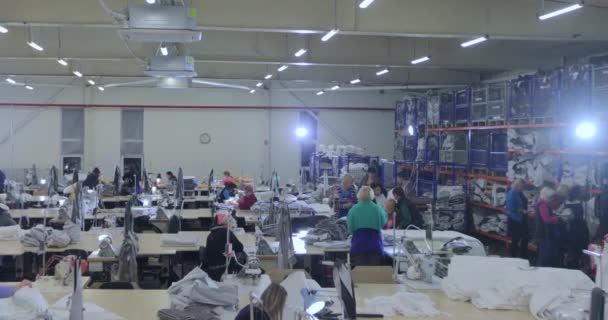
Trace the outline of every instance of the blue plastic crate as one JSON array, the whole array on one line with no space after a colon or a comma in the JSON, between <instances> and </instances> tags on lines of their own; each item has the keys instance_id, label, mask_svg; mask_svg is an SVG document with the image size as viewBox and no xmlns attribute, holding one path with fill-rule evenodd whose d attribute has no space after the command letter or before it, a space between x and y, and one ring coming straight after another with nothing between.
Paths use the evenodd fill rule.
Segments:
<instances>
[{"instance_id":1,"label":"blue plastic crate","mask_svg":"<svg viewBox=\"0 0 608 320\"><path fill-rule=\"evenodd\" d=\"M508 167L508 137L506 133L502 132L498 133L491 133L489 137L490 143L489 154L489 158L488 169L496 171L507 171Z\"/></svg>"},{"instance_id":2,"label":"blue plastic crate","mask_svg":"<svg viewBox=\"0 0 608 320\"><path fill-rule=\"evenodd\" d=\"M454 119L455 123L469 123L469 118L471 107L471 98L470 100L471 93L471 89L465 89L456 92L455 97L455 102Z\"/></svg>"},{"instance_id":3,"label":"blue plastic crate","mask_svg":"<svg viewBox=\"0 0 608 320\"><path fill-rule=\"evenodd\" d=\"M531 116L532 96L533 77L531 76L521 76L517 79L510 82L511 91L509 105L509 120L529 119Z\"/></svg>"},{"instance_id":4,"label":"blue plastic crate","mask_svg":"<svg viewBox=\"0 0 608 320\"><path fill-rule=\"evenodd\" d=\"M488 120L506 120L507 99L509 88L509 82L499 82L497 83L493 83L488 86L488 90L487 109L486 114Z\"/></svg>"},{"instance_id":5,"label":"blue plastic crate","mask_svg":"<svg viewBox=\"0 0 608 320\"><path fill-rule=\"evenodd\" d=\"M442 92L439 96L439 119L440 125L445 126L450 125L454 123L454 106L455 108L454 101L455 103L454 96L455 96L453 92Z\"/></svg>"},{"instance_id":6,"label":"blue plastic crate","mask_svg":"<svg viewBox=\"0 0 608 320\"><path fill-rule=\"evenodd\" d=\"M540 72L534 77L532 111L532 115L534 118L549 117L557 115L559 100L560 72L558 71L551 71L549 72Z\"/></svg>"},{"instance_id":7,"label":"blue plastic crate","mask_svg":"<svg viewBox=\"0 0 608 320\"><path fill-rule=\"evenodd\" d=\"M475 132L471 134L471 159L470 163L474 166L480 166L484 167L488 165L489 136L487 132Z\"/></svg>"}]
</instances>

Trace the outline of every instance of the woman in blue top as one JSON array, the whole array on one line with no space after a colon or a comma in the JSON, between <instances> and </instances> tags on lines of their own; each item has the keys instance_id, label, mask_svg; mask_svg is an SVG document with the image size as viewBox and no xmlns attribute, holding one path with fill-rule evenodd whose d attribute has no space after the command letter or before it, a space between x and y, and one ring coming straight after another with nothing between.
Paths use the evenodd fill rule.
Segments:
<instances>
[{"instance_id":1,"label":"woman in blue top","mask_svg":"<svg viewBox=\"0 0 608 320\"><path fill-rule=\"evenodd\" d=\"M345 175L343 178L342 185L337 187L336 192L334 196L336 200L335 210L338 217L342 217L346 216L353 205L357 203L357 195L355 187L353 181L353 177L350 175Z\"/></svg>"},{"instance_id":2,"label":"woman in blue top","mask_svg":"<svg viewBox=\"0 0 608 320\"><path fill-rule=\"evenodd\" d=\"M367 186L363 186L357 195L359 202L349 210L347 219L348 231L352 235L350 255L352 265L377 265L381 264L383 256L383 247L382 230L388 219L387 215L383 208L373 202L374 196L373 190Z\"/></svg>"},{"instance_id":3,"label":"woman in blue top","mask_svg":"<svg viewBox=\"0 0 608 320\"><path fill-rule=\"evenodd\" d=\"M512 240L511 247L511 256L516 257L527 258L527 250L529 238L528 233L527 199L523 193L524 183L522 179L517 179L512 183L511 188L507 193L506 200L506 206L508 217L508 233Z\"/></svg>"}]
</instances>

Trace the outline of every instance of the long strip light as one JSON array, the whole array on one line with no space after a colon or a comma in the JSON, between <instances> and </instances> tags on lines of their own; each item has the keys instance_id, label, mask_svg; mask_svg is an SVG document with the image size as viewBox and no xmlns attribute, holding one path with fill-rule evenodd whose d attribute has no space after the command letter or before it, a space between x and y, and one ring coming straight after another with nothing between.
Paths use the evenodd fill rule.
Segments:
<instances>
[{"instance_id":1,"label":"long strip light","mask_svg":"<svg viewBox=\"0 0 608 320\"><path fill-rule=\"evenodd\" d=\"M95 81L94 81L91 79L87 80L88 83L93 86L96 84Z\"/></svg>"},{"instance_id":2,"label":"long strip light","mask_svg":"<svg viewBox=\"0 0 608 320\"><path fill-rule=\"evenodd\" d=\"M83 75L82 73L76 70L72 72L75 76L80 77L84 76Z\"/></svg>"},{"instance_id":3,"label":"long strip light","mask_svg":"<svg viewBox=\"0 0 608 320\"><path fill-rule=\"evenodd\" d=\"M251 94L255 93L257 91L254 89L252 89L248 92Z\"/></svg>"},{"instance_id":4,"label":"long strip light","mask_svg":"<svg viewBox=\"0 0 608 320\"><path fill-rule=\"evenodd\" d=\"M389 69L387 68L385 68L381 70L375 73L377 74L375 75L379 76L383 75L389 72Z\"/></svg>"},{"instance_id":5,"label":"long strip light","mask_svg":"<svg viewBox=\"0 0 608 320\"><path fill-rule=\"evenodd\" d=\"M147 0L145 1L149 4L154 4L157 2L154 0Z\"/></svg>"},{"instance_id":6,"label":"long strip light","mask_svg":"<svg viewBox=\"0 0 608 320\"><path fill-rule=\"evenodd\" d=\"M545 14L538 17L539 20L546 20L566 13L577 10L583 7L582 3L578 3L567 7L551 12Z\"/></svg>"},{"instance_id":7,"label":"long strip light","mask_svg":"<svg viewBox=\"0 0 608 320\"><path fill-rule=\"evenodd\" d=\"M374 2L376 0L364 0L359 4L359 8L364 9L366 8Z\"/></svg>"},{"instance_id":8,"label":"long strip light","mask_svg":"<svg viewBox=\"0 0 608 320\"><path fill-rule=\"evenodd\" d=\"M336 86L331 87L331 90L334 91L340 89L340 86L338 85L334 85Z\"/></svg>"},{"instance_id":9,"label":"long strip light","mask_svg":"<svg viewBox=\"0 0 608 320\"><path fill-rule=\"evenodd\" d=\"M419 58L411 61L411 64L419 64L430 60L430 57L429 56L426 56Z\"/></svg>"},{"instance_id":10,"label":"long strip light","mask_svg":"<svg viewBox=\"0 0 608 320\"><path fill-rule=\"evenodd\" d=\"M287 69L288 67L287 65L283 65L276 70L279 72L281 72Z\"/></svg>"},{"instance_id":11,"label":"long strip light","mask_svg":"<svg viewBox=\"0 0 608 320\"><path fill-rule=\"evenodd\" d=\"M324 94L324 91L322 90L320 91L319 91L315 94L318 96L320 96Z\"/></svg>"},{"instance_id":12,"label":"long strip light","mask_svg":"<svg viewBox=\"0 0 608 320\"><path fill-rule=\"evenodd\" d=\"M160 49L161 53L163 56L167 56L168 54L168 49L164 44L162 45L161 45Z\"/></svg>"},{"instance_id":13,"label":"long strip light","mask_svg":"<svg viewBox=\"0 0 608 320\"><path fill-rule=\"evenodd\" d=\"M357 84L361 82L361 79L360 78L357 78L352 80L351 79L350 84Z\"/></svg>"},{"instance_id":14,"label":"long strip light","mask_svg":"<svg viewBox=\"0 0 608 320\"><path fill-rule=\"evenodd\" d=\"M25 85L25 88L29 90L34 90L34 87L33 87L29 85Z\"/></svg>"},{"instance_id":15,"label":"long strip light","mask_svg":"<svg viewBox=\"0 0 608 320\"><path fill-rule=\"evenodd\" d=\"M11 84L16 84L16 81L11 78L6 78L6 82L10 83Z\"/></svg>"},{"instance_id":16,"label":"long strip light","mask_svg":"<svg viewBox=\"0 0 608 320\"><path fill-rule=\"evenodd\" d=\"M44 51L44 48L35 42L33 41L28 41L27 44L32 48L38 51Z\"/></svg>"},{"instance_id":17,"label":"long strip light","mask_svg":"<svg viewBox=\"0 0 608 320\"><path fill-rule=\"evenodd\" d=\"M483 36L464 42L459 45L464 48L468 47L484 42L488 40L488 37L487 36Z\"/></svg>"},{"instance_id":18,"label":"long strip light","mask_svg":"<svg viewBox=\"0 0 608 320\"><path fill-rule=\"evenodd\" d=\"M262 87L263 86L263 82L258 82L256 85L256 87Z\"/></svg>"},{"instance_id":19,"label":"long strip light","mask_svg":"<svg viewBox=\"0 0 608 320\"><path fill-rule=\"evenodd\" d=\"M68 64L68 62L62 58L58 58L57 61L60 64L64 66L67 66Z\"/></svg>"},{"instance_id":20,"label":"long strip light","mask_svg":"<svg viewBox=\"0 0 608 320\"><path fill-rule=\"evenodd\" d=\"M105 91L105 88L102 86L98 86L98 90L101 91Z\"/></svg>"},{"instance_id":21,"label":"long strip light","mask_svg":"<svg viewBox=\"0 0 608 320\"><path fill-rule=\"evenodd\" d=\"M273 75L272 74L268 74L263 78L267 80L272 78Z\"/></svg>"},{"instance_id":22,"label":"long strip light","mask_svg":"<svg viewBox=\"0 0 608 320\"><path fill-rule=\"evenodd\" d=\"M337 34L339 33L339 29L332 29L324 35L321 39L324 43L325 42L329 40Z\"/></svg>"},{"instance_id":23,"label":"long strip light","mask_svg":"<svg viewBox=\"0 0 608 320\"><path fill-rule=\"evenodd\" d=\"M5 27L1 25L0 26L0 33L7 33L8 31L9 30Z\"/></svg>"},{"instance_id":24,"label":"long strip light","mask_svg":"<svg viewBox=\"0 0 608 320\"><path fill-rule=\"evenodd\" d=\"M300 57L306 53L308 51L305 49L301 49L297 51L294 55L296 57Z\"/></svg>"}]
</instances>

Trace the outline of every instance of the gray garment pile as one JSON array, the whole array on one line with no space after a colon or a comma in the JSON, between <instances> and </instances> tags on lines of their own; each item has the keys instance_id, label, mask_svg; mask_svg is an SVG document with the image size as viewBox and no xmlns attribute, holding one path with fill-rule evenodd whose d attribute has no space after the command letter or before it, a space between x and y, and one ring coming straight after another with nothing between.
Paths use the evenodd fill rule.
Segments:
<instances>
[{"instance_id":1,"label":"gray garment pile","mask_svg":"<svg viewBox=\"0 0 608 320\"><path fill-rule=\"evenodd\" d=\"M118 263L117 268L113 269L112 276L113 281L126 282L132 282L137 281L138 277L137 266L137 257L139 249L138 238L134 232L129 231L124 239L118 255Z\"/></svg>"},{"instance_id":2,"label":"gray garment pile","mask_svg":"<svg viewBox=\"0 0 608 320\"><path fill-rule=\"evenodd\" d=\"M220 320L222 316L223 312L222 308L220 307L209 305L196 304L188 306L183 310L169 309L162 309L158 311L157 315L160 320Z\"/></svg>"},{"instance_id":3,"label":"gray garment pile","mask_svg":"<svg viewBox=\"0 0 608 320\"><path fill-rule=\"evenodd\" d=\"M63 231L55 230L49 227L45 227L41 224L39 224L29 230L25 233L21 239L22 244L25 246L44 248L45 240L46 238L46 245L49 247L56 247L60 248L67 247L71 243L71 239L68 233Z\"/></svg>"},{"instance_id":4,"label":"gray garment pile","mask_svg":"<svg viewBox=\"0 0 608 320\"><path fill-rule=\"evenodd\" d=\"M213 307L236 308L239 301L238 290L238 286L234 285L228 285L220 286L207 275L204 271L197 267L190 272L181 280L172 284L167 290L171 303L171 309L184 310L189 306L204 305Z\"/></svg>"},{"instance_id":5,"label":"gray garment pile","mask_svg":"<svg viewBox=\"0 0 608 320\"><path fill-rule=\"evenodd\" d=\"M71 221L66 221L63 226L63 230L70 238L70 242L71 244L75 244L80 242L80 223L78 220L75 224Z\"/></svg>"},{"instance_id":6,"label":"gray garment pile","mask_svg":"<svg viewBox=\"0 0 608 320\"><path fill-rule=\"evenodd\" d=\"M314 228L309 231L308 235L320 236L326 233L329 237L325 240L346 240L348 237L348 231L347 224L346 220L342 219L329 218L320 221L316 224Z\"/></svg>"}]
</instances>

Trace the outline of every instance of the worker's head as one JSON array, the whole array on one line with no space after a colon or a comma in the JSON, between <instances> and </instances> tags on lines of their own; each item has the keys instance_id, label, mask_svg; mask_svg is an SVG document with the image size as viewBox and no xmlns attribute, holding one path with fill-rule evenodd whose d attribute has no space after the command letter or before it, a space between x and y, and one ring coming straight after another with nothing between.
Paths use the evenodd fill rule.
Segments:
<instances>
[{"instance_id":1,"label":"worker's head","mask_svg":"<svg viewBox=\"0 0 608 320\"><path fill-rule=\"evenodd\" d=\"M403 189L404 188L398 187L393 188L392 192L393 196L393 197L396 201L400 201L405 198L405 193Z\"/></svg>"},{"instance_id":2,"label":"worker's head","mask_svg":"<svg viewBox=\"0 0 608 320\"><path fill-rule=\"evenodd\" d=\"M254 193L253 186L249 185L246 185L244 188L245 193L246 195L250 195Z\"/></svg>"},{"instance_id":3,"label":"worker's head","mask_svg":"<svg viewBox=\"0 0 608 320\"><path fill-rule=\"evenodd\" d=\"M554 197L556 193L554 189L550 187L543 187L540 192L539 196L539 200L543 200L544 201L549 202L550 198Z\"/></svg>"},{"instance_id":4,"label":"worker's head","mask_svg":"<svg viewBox=\"0 0 608 320\"><path fill-rule=\"evenodd\" d=\"M357 194L357 199L361 202L367 201L371 201L375 198L374 191L368 186L363 186L359 191Z\"/></svg>"},{"instance_id":5,"label":"worker's head","mask_svg":"<svg viewBox=\"0 0 608 320\"><path fill-rule=\"evenodd\" d=\"M367 172L368 179L375 179L377 176L377 172L375 168L374 167L370 167Z\"/></svg>"},{"instance_id":6,"label":"worker's head","mask_svg":"<svg viewBox=\"0 0 608 320\"><path fill-rule=\"evenodd\" d=\"M231 176L230 172L226 170L226 171L223 172L223 175L226 177L230 177Z\"/></svg>"},{"instance_id":7,"label":"worker's head","mask_svg":"<svg viewBox=\"0 0 608 320\"><path fill-rule=\"evenodd\" d=\"M92 172L94 175L99 176L100 176L101 172L100 172L99 168L95 167Z\"/></svg>"},{"instance_id":8,"label":"worker's head","mask_svg":"<svg viewBox=\"0 0 608 320\"><path fill-rule=\"evenodd\" d=\"M215 217L214 221L215 225L224 225L227 223L228 219L228 215L223 213L219 213L215 215Z\"/></svg>"},{"instance_id":9,"label":"worker's head","mask_svg":"<svg viewBox=\"0 0 608 320\"><path fill-rule=\"evenodd\" d=\"M523 191L525 185L523 180L521 179L517 179L512 183L511 188L518 191Z\"/></svg>"},{"instance_id":10,"label":"worker's head","mask_svg":"<svg viewBox=\"0 0 608 320\"><path fill-rule=\"evenodd\" d=\"M171 171L167 171L166 174L167 177L169 178L173 178L174 176L174 175Z\"/></svg>"},{"instance_id":11,"label":"worker's head","mask_svg":"<svg viewBox=\"0 0 608 320\"><path fill-rule=\"evenodd\" d=\"M382 185L378 183L371 183L370 186L374 192L375 195L378 196L384 193Z\"/></svg>"},{"instance_id":12,"label":"worker's head","mask_svg":"<svg viewBox=\"0 0 608 320\"><path fill-rule=\"evenodd\" d=\"M282 318L283 309L284 309L287 297L287 292L284 287L280 285L275 283L271 283L265 290L262 294L261 298L264 310L268 315L270 320L276 320Z\"/></svg>"},{"instance_id":13,"label":"worker's head","mask_svg":"<svg viewBox=\"0 0 608 320\"><path fill-rule=\"evenodd\" d=\"M397 183L399 186L403 185L407 181L409 177L408 178L408 174L404 169L397 174Z\"/></svg>"},{"instance_id":14,"label":"worker's head","mask_svg":"<svg viewBox=\"0 0 608 320\"><path fill-rule=\"evenodd\" d=\"M570 192L570 187L566 185L562 184L557 188L556 193L564 199L568 198L568 196Z\"/></svg>"},{"instance_id":15,"label":"worker's head","mask_svg":"<svg viewBox=\"0 0 608 320\"><path fill-rule=\"evenodd\" d=\"M353 178L352 176L347 174L343 178L342 184L344 186L342 187L349 188L353 186Z\"/></svg>"}]
</instances>

